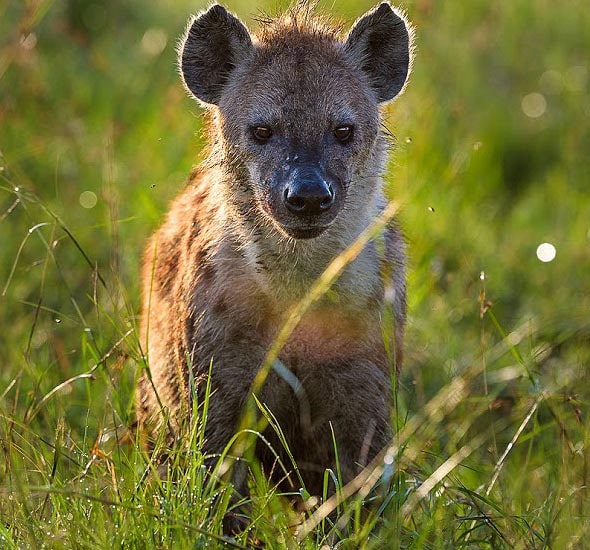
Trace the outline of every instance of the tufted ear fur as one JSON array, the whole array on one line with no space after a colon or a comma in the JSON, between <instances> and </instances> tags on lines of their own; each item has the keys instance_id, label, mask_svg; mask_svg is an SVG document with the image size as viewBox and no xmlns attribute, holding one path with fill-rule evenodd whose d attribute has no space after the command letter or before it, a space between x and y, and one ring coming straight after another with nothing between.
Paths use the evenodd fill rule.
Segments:
<instances>
[{"instance_id":1,"label":"tufted ear fur","mask_svg":"<svg viewBox=\"0 0 590 550\"><path fill-rule=\"evenodd\" d=\"M403 17L392 9L389 3L383 2L376 8L368 12L356 21L347 38L345 44L345 48L356 62L368 76L380 102L388 101L400 93L406 81L409 72L411 49L410 42L411 38L409 29Z\"/></svg>"},{"instance_id":2,"label":"tufted ear fur","mask_svg":"<svg viewBox=\"0 0 590 550\"><path fill-rule=\"evenodd\" d=\"M234 68L249 56L253 48L252 40L247 29L239 19L228 12L222 6L215 4L206 11L191 19L180 48L179 64L185 85L192 95L204 103L215 104L219 103L223 90Z\"/></svg>"}]
</instances>

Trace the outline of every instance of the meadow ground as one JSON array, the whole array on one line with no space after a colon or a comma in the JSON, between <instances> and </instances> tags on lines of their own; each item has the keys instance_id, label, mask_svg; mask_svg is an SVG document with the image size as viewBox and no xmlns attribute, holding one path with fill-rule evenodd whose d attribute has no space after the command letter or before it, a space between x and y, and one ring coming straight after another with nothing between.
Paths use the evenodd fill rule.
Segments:
<instances>
[{"instance_id":1,"label":"meadow ground","mask_svg":"<svg viewBox=\"0 0 590 550\"><path fill-rule=\"evenodd\" d=\"M401 219L409 245L409 319L406 361L400 378L395 411L396 439L379 481L390 489L370 513L361 509L373 494L355 493L338 506L336 526L326 517L305 536L294 532L288 506L264 480L253 478L252 528L232 542L221 541L221 521L230 491L203 476L199 425L195 426L188 456L172 458L172 469L184 468L182 477L161 480L127 428L133 421L133 389L142 361L137 338L138 272L143 243L182 184L203 145L201 110L185 96L175 69L175 43L189 14L204 6L189 0L146 2L138 0L3 0L0 11L0 548L176 548L251 547L260 540L269 548L324 548L341 538L338 548L590 548L588 372L590 351L590 11L583 0L514 0L510 2L400 1L417 27L417 57L408 91L388 109L388 126L396 137L388 178L389 195L402 203ZM228 0L227 6L248 21L262 8L275 13L285 1ZM360 1L320 2L320 8L350 22L372 4ZM554 260L540 262L536 248L546 241L556 248Z\"/></svg>"}]
</instances>

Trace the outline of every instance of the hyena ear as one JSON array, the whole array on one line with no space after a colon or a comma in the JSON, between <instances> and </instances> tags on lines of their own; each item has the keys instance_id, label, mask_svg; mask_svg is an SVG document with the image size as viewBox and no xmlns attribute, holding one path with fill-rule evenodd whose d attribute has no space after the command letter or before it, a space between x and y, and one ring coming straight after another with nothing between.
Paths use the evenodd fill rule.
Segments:
<instances>
[{"instance_id":1,"label":"hyena ear","mask_svg":"<svg viewBox=\"0 0 590 550\"><path fill-rule=\"evenodd\" d=\"M252 40L247 29L239 19L228 12L222 6L215 4L206 11L190 20L183 40L179 49L179 63L182 76L187 89L200 101L211 104L218 104L225 86L233 69L249 56L253 48Z\"/></svg>"},{"instance_id":2,"label":"hyena ear","mask_svg":"<svg viewBox=\"0 0 590 550\"><path fill-rule=\"evenodd\" d=\"M367 74L380 102L388 101L396 96L402 89L409 73L411 50L411 30L402 16L391 8L389 3L383 2L376 8L368 12L356 21L348 35L345 44L345 48L351 55L356 64Z\"/></svg>"}]
</instances>

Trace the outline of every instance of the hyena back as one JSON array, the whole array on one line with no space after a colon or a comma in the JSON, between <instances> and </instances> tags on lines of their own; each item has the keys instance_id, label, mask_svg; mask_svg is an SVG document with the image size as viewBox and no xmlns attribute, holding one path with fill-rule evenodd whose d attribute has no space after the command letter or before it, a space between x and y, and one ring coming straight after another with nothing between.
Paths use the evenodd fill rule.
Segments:
<instances>
[{"instance_id":1,"label":"hyena back","mask_svg":"<svg viewBox=\"0 0 590 550\"><path fill-rule=\"evenodd\" d=\"M188 91L208 108L211 119L211 145L207 159L191 176L186 190L174 201L164 223L148 244L144 260L142 338L148 350L149 370L141 375L137 391L137 420L152 435L162 428L173 441L192 409L191 399L202 397L211 366L211 390L204 450L214 455L223 451L236 429L253 380L288 311L306 293L333 258L353 242L386 205L382 180L387 142L382 128L380 106L400 93L408 76L411 46L408 26L400 14L385 2L359 19L345 38L302 6L262 25L254 37L238 19L216 4L190 21L180 52L181 71ZM404 243L395 222L390 224L380 244L371 242L345 270L327 295L306 313L279 355L280 364L292 373L288 377L278 369L271 373L258 397L272 412L284 432L310 493L321 494L324 469L334 467L334 433L342 475L346 482L389 441L392 364L384 342L382 319L385 308L393 309L395 322L395 361L399 370L405 314ZM261 449L258 455L268 473L272 458ZM270 433L266 434L280 455L281 445Z\"/></svg>"}]
</instances>

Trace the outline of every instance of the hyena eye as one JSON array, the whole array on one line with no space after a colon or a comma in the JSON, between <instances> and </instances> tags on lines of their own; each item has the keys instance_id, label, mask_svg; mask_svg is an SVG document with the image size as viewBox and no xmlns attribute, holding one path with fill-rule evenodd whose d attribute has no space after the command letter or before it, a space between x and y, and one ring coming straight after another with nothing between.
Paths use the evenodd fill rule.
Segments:
<instances>
[{"instance_id":1,"label":"hyena eye","mask_svg":"<svg viewBox=\"0 0 590 550\"><path fill-rule=\"evenodd\" d=\"M352 126L348 125L342 125L344 126L337 127L334 131L334 135L339 142L344 143L349 142L352 138L353 134L353 130Z\"/></svg>"},{"instance_id":2,"label":"hyena eye","mask_svg":"<svg viewBox=\"0 0 590 550\"><path fill-rule=\"evenodd\" d=\"M266 126L257 126L251 128L251 132L256 140L262 143L267 141L271 137L273 133L271 128Z\"/></svg>"}]
</instances>

